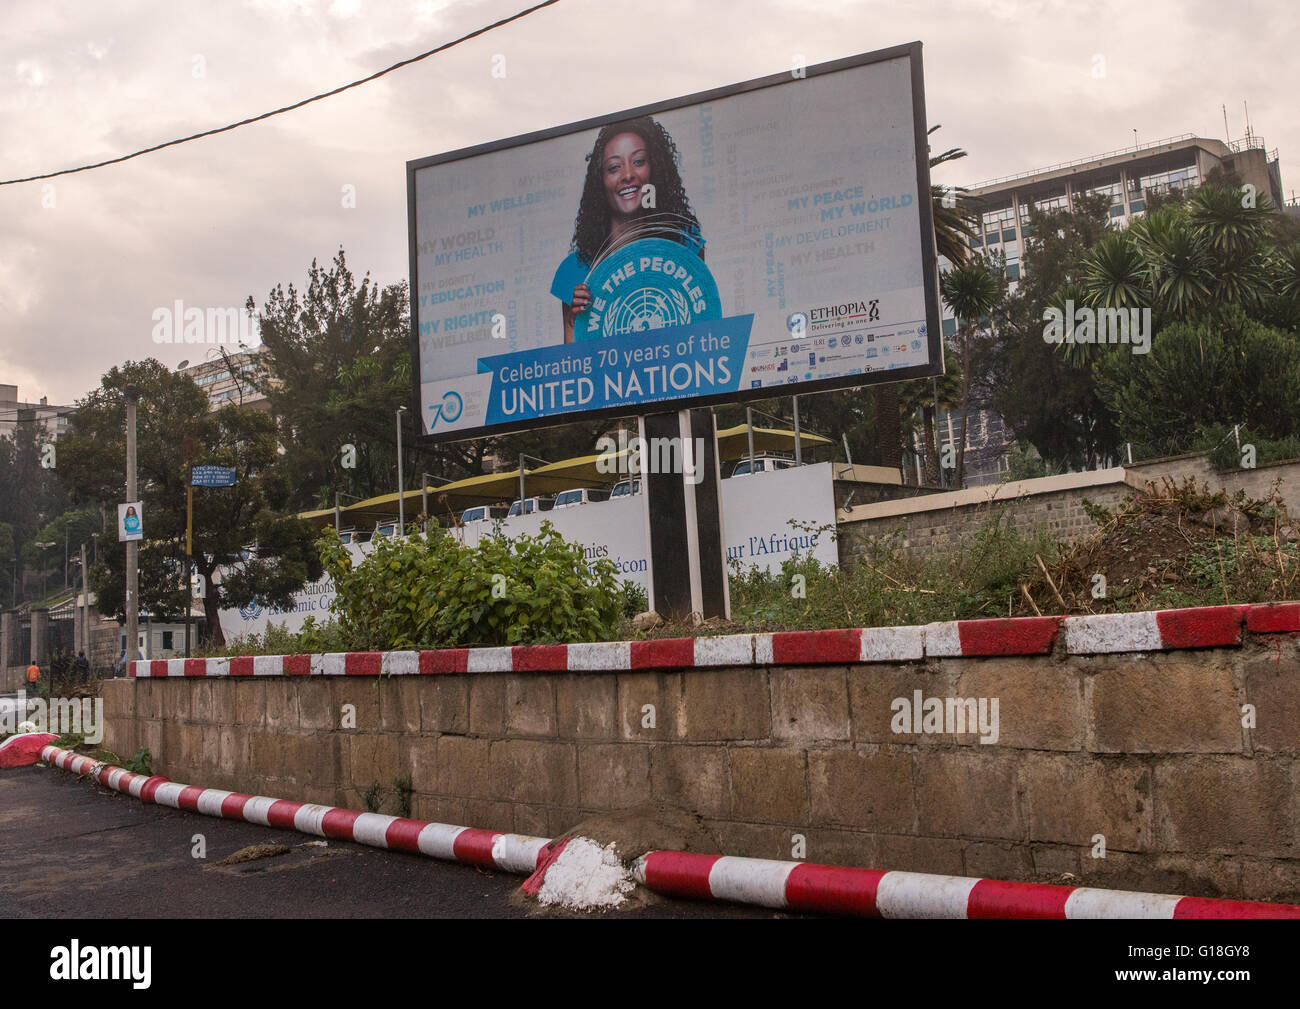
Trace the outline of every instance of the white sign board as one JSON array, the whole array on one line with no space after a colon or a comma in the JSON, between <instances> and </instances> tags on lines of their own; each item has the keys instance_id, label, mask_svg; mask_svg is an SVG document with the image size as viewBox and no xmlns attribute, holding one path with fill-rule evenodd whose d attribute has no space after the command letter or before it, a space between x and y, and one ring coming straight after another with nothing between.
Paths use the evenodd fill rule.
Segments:
<instances>
[{"instance_id":1,"label":"white sign board","mask_svg":"<svg viewBox=\"0 0 1300 1009\"><path fill-rule=\"evenodd\" d=\"M142 501L118 504L118 524L119 542L143 540Z\"/></svg>"},{"instance_id":2,"label":"white sign board","mask_svg":"<svg viewBox=\"0 0 1300 1009\"><path fill-rule=\"evenodd\" d=\"M835 521L832 462L741 476L721 481L721 499L728 560L734 568L758 567L775 572L791 555L811 555L824 565L837 564L837 547L830 533ZM589 563L606 558L615 564L619 577L648 589L648 555L643 495L638 495L503 520L500 527L507 536L536 535L544 522L550 522L565 539L581 543ZM321 624L330 619L334 590L328 575L297 593L292 608L274 611L258 604L219 612L226 637L265 632L270 622L296 632L311 615ZM494 529L494 523L475 522L457 531L464 543L471 547ZM355 565L370 551L370 544L348 546Z\"/></svg>"}]
</instances>

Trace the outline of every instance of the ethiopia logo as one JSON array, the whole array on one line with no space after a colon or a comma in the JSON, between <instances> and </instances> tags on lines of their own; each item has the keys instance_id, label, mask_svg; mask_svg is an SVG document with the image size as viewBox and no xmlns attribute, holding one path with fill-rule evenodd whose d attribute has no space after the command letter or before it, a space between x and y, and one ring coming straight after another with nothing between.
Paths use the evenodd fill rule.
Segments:
<instances>
[{"instance_id":1,"label":"ethiopia logo","mask_svg":"<svg viewBox=\"0 0 1300 1009\"><path fill-rule=\"evenodd\" d=\"M262 613L264 608L259 604L256 595L247 605L239 609L241 617L246 621L256 620Z\"/></svg>"},{"instance_id":2,"label":"ethiopia logo","mask_svg":"<svg viewBox=\"0 0 1300 1009\"><path fill-rule=\"evenodd\" d=\"M575 332L575 340L586 340L674 327L698 321L722 318L720 298L712 275L701 259L686 246L664 238L646 238L623 246L597 262L586 280L593 298L584 327Z\"/></svg>"}]
</instances>

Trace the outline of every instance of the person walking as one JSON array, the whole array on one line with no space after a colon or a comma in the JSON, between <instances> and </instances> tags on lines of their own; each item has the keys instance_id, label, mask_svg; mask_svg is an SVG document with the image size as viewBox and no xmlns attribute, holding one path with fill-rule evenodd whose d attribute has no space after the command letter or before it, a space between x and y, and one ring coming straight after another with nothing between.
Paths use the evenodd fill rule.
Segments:
<instances>
[{"instance_id":1,"label":"person walking","mask_svg":"<svg viewBox=\"0 0 1300 1009\"><path fill-rule=\"evenodd\" d=\"M77 682L88 682L90 674L90 664L85 654L84 650L80 650L74 664L74 668Z\"/></svg>"},{"instance_id":2,"label":"person walking","mask_svg":"<svg viewBox=\"0 0 1300 1009\"><path fill-rule=\"evenodd\" d=\"M41 673L40 669L34 659L27 669L27 682L34 687L39 682Z\"/></svg>"}]
</instances>

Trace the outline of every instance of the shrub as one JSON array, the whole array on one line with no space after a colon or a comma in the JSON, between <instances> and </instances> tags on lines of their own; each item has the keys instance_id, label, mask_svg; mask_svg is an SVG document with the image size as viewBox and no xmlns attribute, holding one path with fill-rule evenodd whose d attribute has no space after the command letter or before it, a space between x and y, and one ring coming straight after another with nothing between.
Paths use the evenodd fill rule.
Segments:
<instances>
[{"instance_id":1,"label":"shrub","mask_svg":"<svg viewBox=\"0 0 1300 1009\"><path fill-rule=\"evenodd\" d=\"M1054 541L1041 529L1027 536L1016 529L1001 510L989 516L978 530L949 551L924 557L903 548L897 533L860 538L846 567L821 565L814 557L797 555L784 562L779 573L753 567L735 571L730 582L733 617L755 631L922 624L937 621L1006 615L1019 597L1019 586L1028 571L1036 570L1036 554L1049 562L1058 556Z\"/></svg>"},{"instance_id":2,"label":"shrub","mask_svg":"<svg viewBox=\"0 0 1300 1009\"><path fill-rule=\"evenodd\" d=\"M1218 471L1234 471L1242 468L1243 456L1238 446L1254 446L1254 462L1257 467L1269 463L1300 458L1300 438L1292 437L1272 439L1263 436L1255 431L1249 431L1243 426L1238 428L1235 436L1231 426L1216 425L1203 430L1199 448L1211 450L1209 458L1212 466Z\"/></svg>"},{"instance_id":3,"label":"shrub","mask_svg":"<svg viewBox=\"0 0 1300 1009\"><path fill-rule=\"evenodd\" d=\"M327 529L319 541L322 560L335 586L334 610L351 648L365 650L490 646L612 639L622 630L624 598L613 563L603 558L589 567L580 544L568 542L547 522L537 535L508 538L499 533L485 537L474 547L464 547L444 529L378 542L369 556L356 564L333 530Z\"/></svg>"},{"instance_id":4,"label":"shrub","mask_svg":"<svg viewBox=\"0 0 1300 1009\"><path fill-rule=\"evenodd\" d=\"M353 650L347 636L337 621L331 620L319 625L314 616L308 616L299 632L290 632L285 624L269 624L264 633L245 635L230 639L224 646L195 648L194 655L201 657L221 657L255 655L284 655L321 653Z\"/></svg>"}]
</instances>

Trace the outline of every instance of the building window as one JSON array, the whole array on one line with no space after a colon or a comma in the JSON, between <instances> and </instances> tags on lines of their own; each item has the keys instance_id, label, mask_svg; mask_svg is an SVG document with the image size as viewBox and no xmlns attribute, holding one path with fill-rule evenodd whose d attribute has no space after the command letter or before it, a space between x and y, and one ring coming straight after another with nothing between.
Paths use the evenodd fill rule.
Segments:
<instances>
[{"instance_id":1,"label":"building window","mask_svg":"<svg viewBox=\"0 0 1300 1009\"><path fill-rule=\"evenodd\" d=\"M173 636L174 632L170 631L162 631L162 643L161 648L164 650L173 650Z\"/></svg>"}]
</instances>

